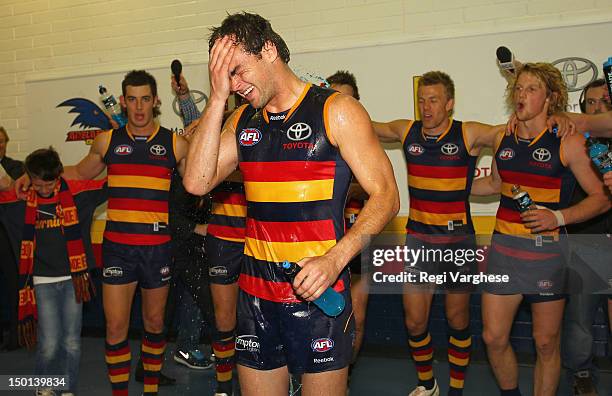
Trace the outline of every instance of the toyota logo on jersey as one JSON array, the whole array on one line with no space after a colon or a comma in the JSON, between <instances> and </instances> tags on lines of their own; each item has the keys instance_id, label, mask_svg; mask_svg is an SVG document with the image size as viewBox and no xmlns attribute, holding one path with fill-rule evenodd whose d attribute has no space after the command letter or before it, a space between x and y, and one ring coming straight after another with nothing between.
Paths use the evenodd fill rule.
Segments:
<instances>
[{"instance_id":1,"label":"toyota logo on jersey","mask_svg":"<svg viewBox=\"0 0 612 396\"><path fill-rule=\"evenodd\" d=\"M446 155L451 156L449 155L454 155L459 151L459 147L456 144L452 143L445 143L441 148L441 152Z\"/></svg>"},{"instance_id":2,"label":"toyota logo on jersey","mask_svg":"<svg viewBox=\"0 0 612 396\"><path fill-rule=\"evenodd\" d=\"M551 154L549 150L545 148L537 148L532 154L532 158L537 161L540 162L546 162L550 160L551 158Z\"/></svg>"},{"instance_id":3,"label":"toyota logo on jersey","mask_svg":"<svg viewBox=\"0 0 612 396\"><path fill-rule=\"evenodd\" d=\"M166 148L162 145L156 144L150 147L150 153L157 156L162 156L166 154Z\"/></svg>"},{"instance_id":4,"label":"toyota logo on jersey","mask_svg":"<svg viewBox=\"0 0 612 396\"><path fill-rule=\"evenodd\" d=\"M241 146L251 147L257 144L261 140L262 136L261 132L255 128L248 128L242 130L239 136L239 142Z\"/></svg>"},{"instance_id":5,"label":"toyota logo on jersey","mask_svg":"<svg viewBox=\"0 0 612 396\"><path fill-rule=\"evenodd\" d=\"M292 125L288 128L287 133L287 138L293 141L300 141L308 139L312 134L312 129L308 124L299 122L301 123L296 123Z\"/></svg>"}]
</instances>

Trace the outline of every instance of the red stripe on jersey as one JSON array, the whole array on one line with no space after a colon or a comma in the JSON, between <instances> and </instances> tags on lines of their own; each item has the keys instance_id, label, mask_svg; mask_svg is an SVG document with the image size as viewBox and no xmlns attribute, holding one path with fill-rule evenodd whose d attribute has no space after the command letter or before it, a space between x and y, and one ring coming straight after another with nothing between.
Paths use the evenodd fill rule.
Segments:
<instances>
[{"instance_id":1,"label":"red stripe on jersey","mask_svg":"<svg viewBox=\"0 0 612 396\"><path fill-rule=\"evenodd\" d=\"M465 374L466 373L451 369L450 372L450 376L453 378L460 380L464 380L465 376Z\"/></svg>"},{"instance_id":2,"label":"red stripe on jersey","mask_svg":"<svg viewBox=\"0 0 612 396\"><path fill-rule=\"evenodd\" d=\"M408 173L413 176L432 178L466 178L467 176L468 167L466 166L448 167L440 166L418 165L410 163L408 165Z\"/></svg>"},{"instance_id":3,"label":"red stripe on jersey","mask_svg":"<svg viewBox=\"0 0 612 396\"><path fill-rule=\"evenodd\" d=\"M210 235L221 239L226 238L237 239L244 240L245 234L245 229L236 227L225 226L216 224L209 224L206 232Z\"/></svg>"},{"instance_id":4,"label":"red stripe on jersey","mask_svg":"<svg viewBox=\"0 0 612 396\"><path fill-rule=\"evenodd\" d=\"M297 298L291 284L287 282L276 282L268 281L262 278L256 277L245 273L241 273L238 281L239 287L247 293L266 300L276 302L288 303L303 302ZM343 291L345 287L343 280L341 278L334 284L333 289L339 292Z\"/></svg>"},{"instance_id":5,"label":"red stripe on jersey","mask_svg":"<svg viewBox=\"0 0 612 396\"><path fill-rule=\"evenodd\" d=\"M254 182L272 182L295 181L333 179L335 175L335 161L282 161L278 162L241 162L240 167L245 181Z\"/></svg>"},{"instance_id":6,"label":"red stripe on jersey","mask_svg":"<svg viewBox=\"0 0 612 396\"><path fill-rule=\"evenodd\" d=\"M497 243L493 245L496 250L501 253L507 256L525 260L545 260L561 256L555 253L539 253L512 248L501 245Z\"/></svg>"},{"instance_id":7,"label":"red stripe on jersey","mask_svg":"<svg viewBox=\"0 0 612 396\"><path fill-rule=\"evenodd\" d=\"M166 167L150 165L136 164L110 164L108 167L108 174L111 175L140 176L152 177L166 179L171 179L171 170ZM139 186L135 186L136 188Z\"/></svg>"},{"instance_id":8,"label":"red stripe on jersey","mask_svg":"<svg viewBox=\"0 0 612 396\"><path fill-rule=\"evenodd\" d=\"M137 234L133 234L109 231L104 231L104 238L116 243L122 244L133 245L145 245L149 246L162 244L170 241L170 235L157 235Z\"/></svg>"},{"instance_id":9,"label":"red stripe on jersey","mask_svg":"<svg viewBox=\"0 0 612 396\"><path fill-rule=\"evenodd\" d=\"M447 213L466 213L466 203L462 201L445 202L433 201L422 200L413 198L410 198L410 207L417 210L430 213L446 214Z\"/></svg>"},{"instance_id":10,"label":"red stripe on jersey","mask_svg":"<svg viewBox=\"0 0 612 396\"><path fill-rule=\"evenodd\" d=\"M114 197L108 200L108 209L123 210L139 211L150 212L155 212L168 213L168 201L148 200L140 199L124 198L120 198Z\"/></svg>"},{"instance_id":11,"label":"red stripe on jersey","mask_svg":"<svg viewBox=\"0 0 612 396\"><path fill-rule=\"evenodd\" d=\"M246 198L244 193L238 193L232 192L221 191L215 192L212 196L212 201L215 203L238 205L247 206Z\"/></svg>"},{"instance_id":12,"label":"red stripe on jersey","mask_svg":"<svg viewBox=\"0 0 612 396\"><path fill-rule=\"evenodd\" d=\"M522 225L522 220L520 216L520 212L518 210L514 210L501 206L498 209L496 217L502 220L509 222L516 223L521 223Z\"/></svg>"},{"instance_id":13,"label":"red stripe on jersey","mask_svg":"<svg viewBox=\"0 0 612 396\"><path fill-rule=\"evenodd\" d=\"M251 218L247 218L246 225L246 234L248 237L263 241L272 242L290 242L321 241L336 240L334 223L332 219L324 220L307 221L297 222L270 222L258 221Z\"/></svg>"},{"instance_id":14,"label":"red stripe on jersey","mask_svg":"<svg viewBox=\"0 0 612 396\"><path fill-rule=\"evenodd\" d=\"M548 189L561 189L562 179L555 177L544 176L521 172L504 170L500 169L499 173L503 182L524 186Z\"/></svg>"}]
</instances>

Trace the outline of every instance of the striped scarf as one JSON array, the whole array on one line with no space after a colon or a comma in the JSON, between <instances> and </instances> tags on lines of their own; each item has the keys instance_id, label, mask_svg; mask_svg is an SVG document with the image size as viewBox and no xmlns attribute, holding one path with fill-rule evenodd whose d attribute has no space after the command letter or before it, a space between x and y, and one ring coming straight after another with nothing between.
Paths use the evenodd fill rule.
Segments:
<instances>
[{"instance_id":1,"label":"striped scarf","mask_svg":"<svg viewBox=\"0 0 612 396\"><path fill-rule=\"evenodd\" d=\"M36 245L35 234L35 225L37 216L38 194L31 188L27 194L25 216L20 251L19 270L20 282L23 286L19 292L18 331L20 345L33 348L36 343L36 333L37 311L32 277L34 264L34 257ZM79 223L77 209L67 183L64 179L60 178L53 193L59 197L56 207L56 214L60 221L61 231L65 238L70 270L75 292L75 298L78 303L89 301L95 292L94 286L88 272L86 256L81 236L81 229Z\"/></svg>"}]
</instances>

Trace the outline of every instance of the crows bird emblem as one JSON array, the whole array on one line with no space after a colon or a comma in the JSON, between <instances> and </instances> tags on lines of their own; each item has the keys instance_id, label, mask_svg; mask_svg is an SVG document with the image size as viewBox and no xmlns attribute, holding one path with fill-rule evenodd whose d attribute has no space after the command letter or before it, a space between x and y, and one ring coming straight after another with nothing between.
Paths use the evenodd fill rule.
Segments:
<instances>
[{"instance_id":1,"label":"crows bird emblem","mask_svg":"<svg viewBox=\"0 0 612 396\"><path fill-rule=\"evenodd\" d=\"M107 116L101 108L95 103L88 99L82 98L72 98L61 103L56 107L73 107L67 112L78 114L70 126L78 125L82 128L97 128L103 130L107 130L113 128Z\"/></svg>"}]
</instances>

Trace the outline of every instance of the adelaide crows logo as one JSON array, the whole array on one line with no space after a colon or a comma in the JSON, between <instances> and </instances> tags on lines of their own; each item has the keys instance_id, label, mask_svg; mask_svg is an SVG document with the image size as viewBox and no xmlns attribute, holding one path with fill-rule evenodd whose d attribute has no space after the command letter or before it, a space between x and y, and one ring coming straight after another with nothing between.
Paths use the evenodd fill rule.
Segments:
<instances>
[{"instance_id":1,"label":"adelaide crows logo","mask_svg":"<svg viewBox=\"0 0 612 396\"><path fill-rule=\"evenodd\" d=\"M85 141L88 145L92 143L93 139L100 133L113 128L105 112L95 103L88 99L82 98L73 98L62 102L56 107L72 107L68 112L77 114L70 126L79 126L82 130L74 130L67 133L66 141Z\"/></svg>"}]
</instances>

